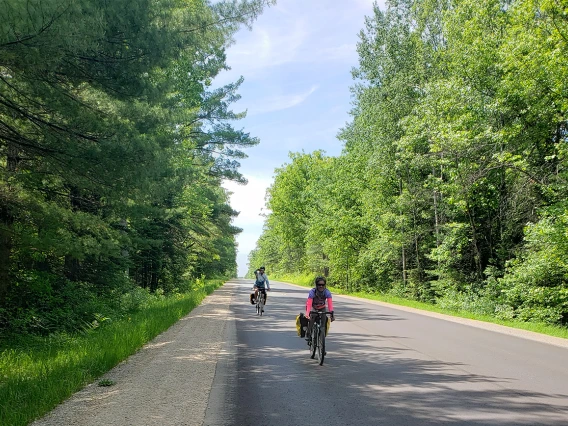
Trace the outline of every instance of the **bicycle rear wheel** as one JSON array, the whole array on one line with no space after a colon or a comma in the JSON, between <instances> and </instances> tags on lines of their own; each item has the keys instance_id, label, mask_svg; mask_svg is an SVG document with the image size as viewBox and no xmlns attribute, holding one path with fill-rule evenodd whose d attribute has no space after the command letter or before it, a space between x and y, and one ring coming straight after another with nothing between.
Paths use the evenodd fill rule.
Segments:
<instances>
[{"instance_id":1,"label":"bicycle rear wheel","mask_svg":"<svg viewBox=\"0 0 568 426\"><path fill-rule=\"evenodd\" d=\"M323 365L325 354L326 356L325 347L325 332L326 331L322 330L319 334L318 351L318 355L319 365Z\"/></svg>"}]
</instances>

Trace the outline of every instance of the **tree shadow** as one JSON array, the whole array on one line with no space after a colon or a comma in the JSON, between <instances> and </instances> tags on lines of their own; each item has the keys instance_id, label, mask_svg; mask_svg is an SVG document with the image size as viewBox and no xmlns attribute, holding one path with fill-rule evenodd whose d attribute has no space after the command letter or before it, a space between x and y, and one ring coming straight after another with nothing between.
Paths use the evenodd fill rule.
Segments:
<instances>
[{"instance_id":1,"label":"tree shadow","mask_svg":"<svg viewBox=\"0 0 568 426\"><path fill-rule=\"evenodd\" d=\"M328 354L322 367L310 358L306 342L297 336L290 308L297 306L300 313L308 291L286 291L269 301L265 317L255 317L252 306L238 303L241 292L237 286L231 308L237 320L237 372L230 391L238 408L234 420L234 425L297 425L305 423L332 425L545 425L567 425L568 413L567 394L549 394L517 388L515 378L470 373L466 363L440 361L429 357L401 344L402 336L333 332L333 325L327 340ZM357 319L362 314L360 305L342 302L341 309L336 308L339 318ZM367 309L364 313L364 319L374 321L397 321L406 319L395 315L385 315ZM256 401L262 401L262 412L258 412Z\"/></svg>"}]
</instances>

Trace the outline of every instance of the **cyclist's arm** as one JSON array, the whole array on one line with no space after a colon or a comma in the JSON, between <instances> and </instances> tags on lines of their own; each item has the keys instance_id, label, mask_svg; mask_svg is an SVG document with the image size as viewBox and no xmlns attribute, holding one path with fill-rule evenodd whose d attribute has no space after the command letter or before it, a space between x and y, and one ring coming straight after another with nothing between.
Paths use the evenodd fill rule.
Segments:
<instances>
[{"instance_id":1,"label":"cyclist's arm","mask_svg":"<svg viewBox=\"0 0 568 426\"><path fill-rule=\"evenodd\" d=\"M310 312L312 308L313 302L313 298L308 297L306 304L306 317L310 318Z\"/></svg>"},{"instance_id":2,"label":"cyclist's arm","mask_svg":"<svg viewBox=\"0 0 568 426\"><path fill-rule=\"evenodd\" d=\"M268 278L266 275L265 281L267 289L268 290L270 291L270 287Z\"/></svg>"},{"instance_id":3,"label":"cyclist's arm","mask_svg":"<svg viewBox=\"0 0 568 426\"><path fill-rule=\"evenodd\" d=\"M330 296L328 299L327 297L328 308L330 312L333 312L334 311L333 306L332 298Z\"/></svg>"}]
</instances>

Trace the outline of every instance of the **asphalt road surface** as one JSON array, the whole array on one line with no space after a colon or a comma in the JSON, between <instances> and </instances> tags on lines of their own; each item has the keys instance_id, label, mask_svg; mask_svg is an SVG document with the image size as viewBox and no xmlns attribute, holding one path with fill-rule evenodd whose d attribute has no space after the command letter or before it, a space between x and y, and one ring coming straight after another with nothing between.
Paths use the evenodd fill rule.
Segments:
<instances>
[{"instance_id":1,"label":"asphalt road surface","mask_svg":"<svg viewBox=\"0 0 568 426\"><path fill-rule=\"evenodd\" d=\"M248 303L252 280L228 282L222 291L231 291L229 317L225 331L225 347L219 359L203 425L273 426L328 425L388 425L568 425L568 349L505 334L340 296L333 296L336 317L326 341L327 353L323 367L310 358L306 342L295 334L295 316L303 309L309 289L273 282L264 317L257 317L253 306Z\"/></svg>"}]
</instances>

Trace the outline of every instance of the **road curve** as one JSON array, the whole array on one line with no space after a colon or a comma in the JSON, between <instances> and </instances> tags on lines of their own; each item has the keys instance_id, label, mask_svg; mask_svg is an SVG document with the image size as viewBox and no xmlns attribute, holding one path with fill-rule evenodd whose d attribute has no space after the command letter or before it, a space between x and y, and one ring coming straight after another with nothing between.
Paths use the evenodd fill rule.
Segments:
<instances>
[{"instance_id":1,"label":"road curve","mask_svg":"<svg viewBox=\"0 0 568 426\"><path fill-rule=\"evenodd\" d=\"M359 299L334 296L334 306L338 320L333 323L327 340L328 354L322 367L310 359L306 343L295 334L294 318L303 308L308 290L282 283L273 283L264 317L256 317L253 306L247 303L252 281L234 281L224 286L231 291L231 324L227 329L225 355L220 357L204 424L208 426L341 425L535 425L568 425L568 349L407 311L382 306Z\"/></svg>"}]
</instances>

